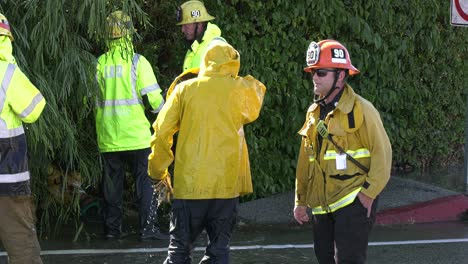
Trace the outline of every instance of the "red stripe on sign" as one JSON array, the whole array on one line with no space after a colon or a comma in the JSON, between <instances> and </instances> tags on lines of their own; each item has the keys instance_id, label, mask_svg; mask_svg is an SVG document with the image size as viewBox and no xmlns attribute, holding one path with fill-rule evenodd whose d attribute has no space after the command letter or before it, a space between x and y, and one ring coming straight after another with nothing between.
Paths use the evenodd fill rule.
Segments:
<instances>
[{"instance_id":1,"label":"red stripe on sign","mask_svg":"<svg viewBox=\"0 0 468 264\"><path fill-rule=\"evenodd\" d=\"M462 18L466 21L468 21L468 14L464 12L465 11L462 9L460 4L460 0L454 0L455 6L457 11Z\"/></svg>"},{"instance_id":2,"label":"red stripe on sign","mask_svg":"<svg viewBox=\"0 0 468 264\"><path fill-rule=\"evenodd\" d=\"M8 24L0 23L0 28L2 28L10 31L10 28Z\"/></svg>"}]
</instances>

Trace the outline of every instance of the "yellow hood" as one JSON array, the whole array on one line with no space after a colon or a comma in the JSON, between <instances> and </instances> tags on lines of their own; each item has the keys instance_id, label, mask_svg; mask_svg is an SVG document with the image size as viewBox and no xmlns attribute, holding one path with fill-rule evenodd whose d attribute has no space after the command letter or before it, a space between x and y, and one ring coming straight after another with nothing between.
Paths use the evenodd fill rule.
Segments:
<instances>
[{"instance_id":1,"label":"yellow hood","mask_svg":"<svg viewBox=\"0 0 468 264\"><path fill-rule=\"evenodd\" d=\"M238 74L240 66L240 55L232 46L225 42L218 40L214 40L210 45L200 66L200 71L199 76L229 76L235 78Z\"/></svg>"}]
</instances>

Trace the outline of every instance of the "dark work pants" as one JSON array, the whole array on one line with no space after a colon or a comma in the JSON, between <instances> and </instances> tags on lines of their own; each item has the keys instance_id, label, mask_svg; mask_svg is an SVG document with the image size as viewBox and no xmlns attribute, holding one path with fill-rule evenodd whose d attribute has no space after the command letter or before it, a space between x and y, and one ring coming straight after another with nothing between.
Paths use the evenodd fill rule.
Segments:
<instances>
[{"instance_id":1,"label":"dark work pants","mask_svg":"<svg viewBox=\"0 0 468 264\"><path fill-rule=\"evenodd\" d=\"M378 201L377 197L373 203L370 218L367 218L367 209L361 203L357 196L353 203L332 213L313 216L314 250L317 258L320 264L332 264L336 263L343 264L361 264L366 262L368 242L369 235L375 221L376 211Z\"/></svg>"},{"instance_id":2,"label":"dark work pants","mask_svg":"<svg viewBox=\"0 0 468 264\"><path fill-rule=\"evenodd\" d=\"M174 200L171 211L170 232L170 241L168 251L168 256L164 264L189 264L192 262L191 253L194 247L194 242L201 232L205 229L208 236L208 244L205 250L205 254L200 263L211 263L222 264L229 263L229 254L230 242L236 221L239 199L235 198L232 199L185 200Z\"/></svg>"},{"instance_id":3,"label":"dark work pants","mask_svg":"<svg viewBox=\"0 0 468 264\"><path fill-rule=\"evenodd\" d=\"M147 172L148 168L148 157L151 151L149 147L145 149L128 151L102 153L104 160L104 176L103 180L104 206L104 226L106 234L120 235L121 231L123 214L123 191L125 176L125 165L128 165L135 179L135 185L137 202L139 207L139 219L140 231L141 233L147 224L153 193L153 188ZM153 217L156 223L149 223L158 226L157 217ZM154 213L156 214L156 209Z\"/></svg>"}]
</instances>

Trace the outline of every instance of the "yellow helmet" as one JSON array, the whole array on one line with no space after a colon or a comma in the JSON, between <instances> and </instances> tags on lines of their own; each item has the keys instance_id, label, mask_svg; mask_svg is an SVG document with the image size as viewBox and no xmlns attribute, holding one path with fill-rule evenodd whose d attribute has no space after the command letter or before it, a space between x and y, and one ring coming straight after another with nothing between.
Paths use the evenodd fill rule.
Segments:
<instances>
[{"instance_id":1,"label":"yellow helmet","mask_svg":"<svg viewBox=\"0 0 468 264\"><path fill-rule=\"evenodd\" d=\"M0 14L0 35L7 36L9 37L12 42L14 39L12 34L11 31L9 23L6 17L2 14Z\"/></svg>"},{"instance_id":2,"label":"yellow helmet","mask_svg":"<svg viewBox=\"0 0 468 264\"><path fill-rule=\"evenodd\" d=\"M128 35L132 35L135 31L135 29L132 22L130 17L128 15L121 11L116 11L112 13L107 17L107 31L110 38L114 39L123 37Z\"/></svg>"},{"instance_id":3,"label":"yellow helmet","mask_svg":"<svg viewBox=\"0 0 468 264\"><path fill-rule=\"evenodd\" d=\"M211 16L207 11L202 1L195 0L191 0L184 3L178 7L176 13L176 17L177 25L181 25L193 23L209 21L215 19L215 17Z\"/></svg>"}]
</instances>

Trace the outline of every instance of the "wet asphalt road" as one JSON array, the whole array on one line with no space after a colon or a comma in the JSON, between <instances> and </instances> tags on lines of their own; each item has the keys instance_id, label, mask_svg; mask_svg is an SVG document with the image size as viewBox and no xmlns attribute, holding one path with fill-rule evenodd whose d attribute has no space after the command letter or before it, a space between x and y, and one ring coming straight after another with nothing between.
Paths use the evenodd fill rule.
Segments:
<instances>
[{"instance_id":1,"label":"wet asphalt road","mask_svg":"<svg viewBox=\"0 0 468 264\"><path fill-rule=\"evenodd\" d=\"M372 234L368 254L368 263L390 264L401 263L438 263L443 264L468 263L468 222L451 222L447 223L417 224L398 226L376 226ZM272 263L317 263L312 249L312 231L310 226L303 227L293 226L261 226L257 227L241 227L236 230L233 238L231 254L231 263L235 264ZM151 263L162 263L166 256L167 241L157 241L139 242L136 235L131 235L120 241L106 241L91 234L91 239L73 243L66 239L52 239L45 241L41 241L43 252L43 263L59 264L76 264L80 263L95 264L115 264L132 263L136 264ZM206 239L202 238L198 241L196 250L193 256L193 263L198 263L203 254L203 249ZM0 256L0 263L7 263L3 252Z\"/></svg>"}]
</instances>

